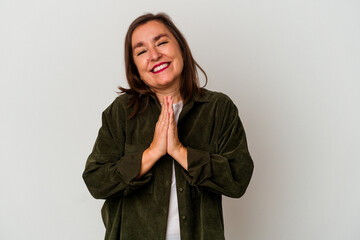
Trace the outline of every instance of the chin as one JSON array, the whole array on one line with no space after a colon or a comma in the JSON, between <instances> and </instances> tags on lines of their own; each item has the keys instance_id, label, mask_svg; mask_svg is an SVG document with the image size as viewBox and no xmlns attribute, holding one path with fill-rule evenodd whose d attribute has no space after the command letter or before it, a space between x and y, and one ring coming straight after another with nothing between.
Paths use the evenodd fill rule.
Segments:
<instances>
[{"instance_id":1,"label":"chin","mask_svg":"<svg viewBox=\"0 0 360 240\"><path fill-rule=\"evenodd\" d=\"M157 81L157 85L162 86L166 86L171 85L176 82L174 81L176 80L170 79L162 79L164 80Z\"/></svg>"}]
</instances>

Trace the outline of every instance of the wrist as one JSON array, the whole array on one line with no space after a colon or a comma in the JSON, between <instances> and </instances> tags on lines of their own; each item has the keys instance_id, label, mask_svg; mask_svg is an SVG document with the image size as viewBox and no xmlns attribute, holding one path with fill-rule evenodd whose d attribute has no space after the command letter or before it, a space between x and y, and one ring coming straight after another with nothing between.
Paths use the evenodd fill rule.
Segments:
<instances>
[{"instance_id":1,"label":"wrist","mask_svg":"<svg viewBox=\"0 0 360 240\"><path fill-rule=\"evenodd\" d=\"M151 158L149 159L157 160L159 159L164 155L162 154L158 151L156 149L152 148L151 144L144 152L145 153L146 151L146 154Z\"/></svg>"},{"instance_id":2,"label":"wrist","mask_svg":"<svg viewBox=\"0 0 360 240\"><path fill-rule=\"evenodd\" d=\"M187 149L180 143L179 143L170 149L169 148L167 153L170 155L170 156L174 158L184 152L184 149Z\"/></svg>"},{"instance_id":3,"label":"wrist","mask_svg":"<svg viewBox=\"0 0 360 240\"><path fill-rule=\"evenodd\" d=\"M187 148L186 148L182 145L181 145L172 152L168 154L179 163L183 168L187 170Z\"/></svg>"}]
</instances>

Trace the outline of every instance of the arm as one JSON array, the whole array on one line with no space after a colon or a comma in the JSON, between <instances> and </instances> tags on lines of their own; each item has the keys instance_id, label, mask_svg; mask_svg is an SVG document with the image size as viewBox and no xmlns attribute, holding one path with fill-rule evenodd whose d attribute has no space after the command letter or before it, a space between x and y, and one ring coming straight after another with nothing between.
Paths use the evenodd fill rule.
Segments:
<instances>
[{"instance_id":1,"label":"arm","mask_svg":"<svg viewBox=\"0 0 360 240\"><path fill-rule=\"evenodd\" d=\"M221 115L223 118L219 137L216 144L217 151L213 153L192 148L188 145L187 150L188 171L184 173L189 184L204 189L231 197L241 197L245 192L253 172L253 163L248 150L244 129L238 115L237 107L229 100L222 106L223 112Z\"/></svg>"},{"instance_id":2,"label":"arm","mask_svg":"<svg viewBox=\"0 0 360 240\"><path fill-rule=\"evenodd\" d=\"M152 176L151 170L140 178L136 179L140 172L143 150L136 150L136 152L127 153L125 141L126 139L125 133L126 119L127 118L125 108L116 100L102 113L102 125L91 154L88 158L83 175L83 178L91 194L96 198L111 198L126 195L149 182Z\"/></svg>"}]
</instances>

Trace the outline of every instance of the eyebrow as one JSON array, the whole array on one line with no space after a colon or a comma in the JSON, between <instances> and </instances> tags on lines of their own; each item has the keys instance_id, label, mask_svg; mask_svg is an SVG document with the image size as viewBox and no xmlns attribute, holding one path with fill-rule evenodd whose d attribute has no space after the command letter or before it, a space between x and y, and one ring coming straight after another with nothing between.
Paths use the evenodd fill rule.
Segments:
<instances>
[{"instance_id":1,"label":"eyebrow","mask_svg":"<svg viewBox=\"0 0 360 240\"><path fill-rule=\"evenodd\" d=\"M153 42L155 42L159 40L160 38L165 37L169 37L169 35L165 33L161 33L163 34L160 34L156 36L153 38ZM140 41L141 42L136 43L133 47L132 49L134 50L136 48L144 46L144 42Z\"/></svg>"}]
</instances>

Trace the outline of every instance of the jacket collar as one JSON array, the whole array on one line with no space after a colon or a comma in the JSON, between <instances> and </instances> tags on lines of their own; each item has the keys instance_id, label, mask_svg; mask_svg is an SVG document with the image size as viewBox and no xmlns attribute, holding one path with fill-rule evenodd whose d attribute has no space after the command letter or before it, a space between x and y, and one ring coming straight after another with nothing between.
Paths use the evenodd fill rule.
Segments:
<instances>
[{"instance_id":1,"label":"jacket collar","mask_svg":"<svg viewBox=\"0 0 360 240\"><path fill-rule=\"evenodd\" d=\"M202 89L202 95L198 94L193 97L190 101L185 104L184 105L179 117L179 122L178 120L179 124L183 118L190 112L193 107L195 103L205 103L210 101L209 97L208 90L204 89ZM156 108L155 106L151 104L153 109L154 117L156 120L157 121L158 116L160 113L161 107L159 102L156 96L154 95L150 95L151 100L155 102Z\"/></svg>"}]
</instances>

